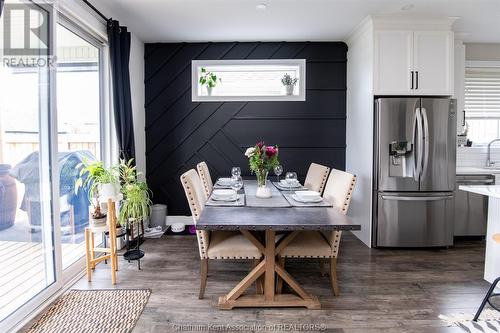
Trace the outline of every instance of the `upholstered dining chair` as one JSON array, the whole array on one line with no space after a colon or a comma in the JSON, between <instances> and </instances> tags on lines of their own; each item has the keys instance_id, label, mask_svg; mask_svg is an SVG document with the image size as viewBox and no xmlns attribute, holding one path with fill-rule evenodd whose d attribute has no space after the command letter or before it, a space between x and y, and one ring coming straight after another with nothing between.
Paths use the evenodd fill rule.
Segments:
<instances>
[{"instance_id":1,"label":"upholstered dining chair","mask_svg":"<svg viewBox=\"0 0 500 333\"><path fill-rule=\"evenodd\" d=\"M306 187L310 190L316 191L322 194L331 168L315 163L311 163L307 173L304 185Z\"/></svg>"},{"instance_id":2,"label":"upholstered dining chair","mask_svg":"<svg viewBox=\"0 0 500 333\"><path fill-rule=\"evenodd\" d=\"M320 260L320 264L322 271L325 258L330 260L330 278L332 289L335 296L339 294L336 269L340 242L342 231L301 231L293 239L279 254L279 264L284 266L285 262L285 258L315 258ZM343 214L347 214L351 198L356 182L356 176L340 170L332 169L324 190L323 197L331 203L337 210ZM278 280L278 292L282 286L282 281Z\"/></svg>"},{"instance_id":3,"label":"upholstered dining chair","mask_svg":"<svg viewBox=\"0 0 500 333\"><path fill-rule=\"evenodd\" d=\"M261 257L261 253L256 246L251 243L244 235L236 231L217 231L211 232L203 230L196 230L200 257L200 283L199 298L203 299L207 280L209 260L232 259L244 259L253 260L254 265ZM196 224L203 210L206 199L202 182L196 170L192 169L181 175L180 179L184 189L190 208L195 225Z\"/></svg>"},{"instance_id":4,"label":"upholstered dining chair","mask_svg":"<svg viewBox=\"0 0 500 333\"><path fill-rule=\"evenodd\" d=\"M203 185L205 197L207 200L210 195L213 189L213 184L209 169L207 165L204 161L197 164L197 169L198 173Z\"/></svg>"}]
</instances>

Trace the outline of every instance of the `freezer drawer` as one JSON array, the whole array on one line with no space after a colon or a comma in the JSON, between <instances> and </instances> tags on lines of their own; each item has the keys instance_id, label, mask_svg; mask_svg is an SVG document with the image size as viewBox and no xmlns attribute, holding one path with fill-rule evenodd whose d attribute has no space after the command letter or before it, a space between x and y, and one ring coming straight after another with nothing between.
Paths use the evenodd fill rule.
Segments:
<instances>
[{"instance_id":1,"label":"freezer drawer","mask_svg":"<svg viewBox=\"0 0 500 333\"><path fill-rule=\"evenodd\" d=\"M378 193L376 231L377 247L418 247L449 246L453 244L453 192L435 193Z\"/></svg>"}]
</instances>

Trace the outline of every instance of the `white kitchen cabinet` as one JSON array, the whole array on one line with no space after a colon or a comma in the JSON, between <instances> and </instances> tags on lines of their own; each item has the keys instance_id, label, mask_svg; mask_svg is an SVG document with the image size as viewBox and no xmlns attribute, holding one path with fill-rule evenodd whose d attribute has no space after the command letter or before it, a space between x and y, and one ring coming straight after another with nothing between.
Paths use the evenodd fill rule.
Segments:
<instances>
[{"instance_id":1,"label":"white kitchen cabinet","mask_svg":"<svg viewBox=\"0 0 500 333\"><path fill-rule=\"evenodd\" d=\"M377 94L383 94L398 95L402 94L406 95L412 88L412 81L411 74L413 59L413 31L381 31L375 33L375 41L374 50L375 54L374 73L374 86Z\"/></svg>"},{"instance_id":2,"label":"white kitchen cabinet","mask_svg":"<svg viewBox=\"0 0 500 333\"><path fill-rule=\"evenodd\" d=\"M435 95L453 95L451 73L453 69L453 56L452 33L447 31L415 31L413 37L413 41L414 63L413 67L415 72L415 91L418 94Z\"/></svg>"},{"instance_id":3,"label":"white kitchen cabinet","mask_svg":"<svg viewBox=\"0 0 500 333\"><path fill-rule=\"evenodd\" d=\"M452 74L453 66L453 37L451 31L410 31L384 30L375 32L374 45L374 95L441 95L448 96L453 94Z\"/></svg>"}]
</instances>

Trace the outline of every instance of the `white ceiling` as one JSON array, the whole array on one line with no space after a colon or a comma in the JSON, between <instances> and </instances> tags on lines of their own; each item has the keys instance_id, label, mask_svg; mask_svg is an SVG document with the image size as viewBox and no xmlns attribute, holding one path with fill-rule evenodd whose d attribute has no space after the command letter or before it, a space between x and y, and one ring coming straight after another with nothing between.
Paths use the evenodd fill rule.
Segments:
<instances>
[{"instance_id":1,"label":"white ceiling","mask_svg":"<svg viewBox=\"0 0 500 333\"><path fill-rule=\"evenodd\" d=\"M412 16L448 16L459 17L454 26L455 33L466 42L493 42L500 43L500 0L320 0L99 0L92 1L107 15L117 19L145 42L174 41L319 41L346 40L349 35L364 18L371 14L402 14ZM256 10L256 4L265 3L268 7L264 10ZM413 9L404 11L400 8L413 4Z\"/></svg>"}]
</instances>

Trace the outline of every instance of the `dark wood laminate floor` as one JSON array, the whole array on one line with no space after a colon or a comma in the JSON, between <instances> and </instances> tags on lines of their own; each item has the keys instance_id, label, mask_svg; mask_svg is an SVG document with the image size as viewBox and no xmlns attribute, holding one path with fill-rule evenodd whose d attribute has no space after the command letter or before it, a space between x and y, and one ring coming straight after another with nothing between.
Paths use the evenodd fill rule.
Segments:
<instances>
[{"instance_id":1,"label":"dark wood laminate floor","mask_svg":"<svg viewBox=\"0 0 500 333\"><path fill-rule=\"evenodd\" d=\"M369 249L349 233L345 233L341 245L338 272L341 295L337 297L332 296L328 278L320 276L318 264L313 260L290 261L286 268L307 290L319 296L322 306L322 310L288 309L238 309L230 311L220 311L215 307L218 296L227 292L248 272L251 265L247 262L219 261L211 262L205 300L197 300L199 256L195 236L165 236L161 239L147 240L144 246L146 256L142 263L142 270L138 272L136 263L128 264L121 259L117 285L113 287L110 282L109 266L102 264L98 265L92 284L83 279L76 283L74 289L125 288L152 288L152 295L133 332L175 332L178 324L202 325L193 329L207 328L210 323L214 331L217 325L265 325L318 324L328 332L462 332L456 327L447 327L437 315L464 312L474 312L489 284L482 279L483 269L484 246L482 241L461 241L448 250L407 250ZM296 331L287 327L281 330L274 326L275 331ZM186 326L183 331L191 331Z\"/></svg>"}]
</instances>

